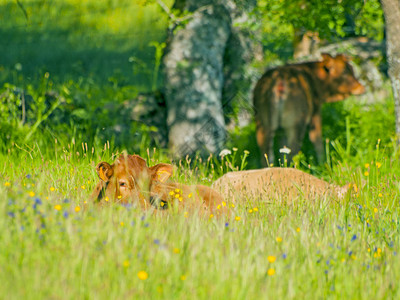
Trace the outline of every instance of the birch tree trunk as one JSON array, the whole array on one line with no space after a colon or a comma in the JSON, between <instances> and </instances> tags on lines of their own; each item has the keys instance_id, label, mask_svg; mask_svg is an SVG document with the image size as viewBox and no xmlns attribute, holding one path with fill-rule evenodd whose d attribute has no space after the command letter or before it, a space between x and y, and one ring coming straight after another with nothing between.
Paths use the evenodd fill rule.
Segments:
<instances>
[{"instance_id":1,"label":"birch tree trunk","mask_svg":"<svg viewBox=\"0 0 400 300\"><path fill-rule=\"evenodd\" d=\"M386 45L387 59L389 67L388 73L391 80L394 102L395 100L396 127L397 143L400 144L400 0L381 0L383 10L385 19L386 41Z\"/></svg>"}]
</instances>

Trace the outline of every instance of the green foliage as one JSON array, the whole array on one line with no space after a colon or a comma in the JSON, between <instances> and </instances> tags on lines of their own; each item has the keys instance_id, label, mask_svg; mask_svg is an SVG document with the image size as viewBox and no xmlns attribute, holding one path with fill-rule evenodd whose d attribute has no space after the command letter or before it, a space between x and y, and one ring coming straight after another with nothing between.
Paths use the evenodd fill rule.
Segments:
<instances>
[{"instance_id":1,"label":"green foliage","mask_svg":"<svg viewBox=\"0 0 400 300\"><path fill-rule=\"evenodd\" d=\"M21 1L27 17L16 1L0 1L0 14L5 17L0 19L0 37L5 42L0 44L0 84L1 140L0 151L6 151L14 142L19 145L35 142L42 146L51 143L56 139L65 146L73 140L87 142L90 146L103 144L108 140L120 147L135 151L144 145L149 146L150 141L149 134L155 129L145 124L131 121L130 112L123 109L123 102L135 98L138 93L159 89L160 82L159 72L167 25L167 18L154 1L109 1L105 2L64 0L65 1ZM23 97L27 105L23 107Z\"/></svg>"},{"instance_id":2,"label":"green foliage","mask_svg":"<svg viewBox=\"0 0 400 300\"><path fill-rule=\"evenodd\" d=\"M377 143L384 147L387 154L394 152L393 143L395 134L394 103L393 99L389 98L382 102L368 104L359 102L356 97L342 102L324 105L323 114L323 130L325 138L331 141L338 142L346 147L346 157L341 157L341 160L345 159L348 160L352 159L356 156L362 156L366 153L374 150Z\"/></svg>"},{"instance_id":3,"label":"green foliage","mask_svg":"<svg viewBox=\"0 0 400 300\"><path fill-rule=\"evenodd\" d=\"M324 1L314 1L296 0L292 1L268 0L259 0L256 7L253 12L253 16L257 21L246 25L251 32L255 32L256 39L261 40L264 47L265 53L264 63L276 65L287 61L292 58L294 42L297 38L297 34L302 34L308 31L318 33L319 37L325 42L333 42L346 37L361 36L365 36L382 42L384 35L384 24L383 13L378 0L365 1L359 0L350 0L338 1L334 0Z\"/></svg>"},{"instance_id":4,"label":"green foliage","mask_svg":"<svg viewBox=\"0 0 400 300\"><path fill-rule=\"evenodd\" d=\"M360 34L379 39L383 39L383 16L379 1L346 0L342 1L331 0L327 1L306 1L302 0L288 1L281 1L279 0L267 1L262 0L258 2L258 9L263 15L267 23L276 23L275 27L284 26L290 26L294 29L301 29L305 31L309 31L318 32L322 38L331 38L347 36L350 34ZM268 22L272 18L273 22Z\"/></svg>"}]
</instances>

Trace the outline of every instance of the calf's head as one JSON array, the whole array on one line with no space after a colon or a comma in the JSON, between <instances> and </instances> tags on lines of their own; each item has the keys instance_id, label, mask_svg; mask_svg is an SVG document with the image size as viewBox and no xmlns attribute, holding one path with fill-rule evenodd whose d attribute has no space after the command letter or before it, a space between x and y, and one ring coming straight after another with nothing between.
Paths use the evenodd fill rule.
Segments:
<instances>
[{"instance_id":1,"label":"calf's head","mask_svg":"<svg viewBox=\"0 0 400 300\"><path fill-rule=\"evenodd\" d=\"M101 162L97 165L96 170L100 180L91 197L99 201L106 197L108 199L123 203L136 202L136 201L145 206L149 203L151 186L158 183L163 183L172 175L173 169L172 165L161 163L149 168L144 159L137 155L122 155L112 164L105 162Z\"/></svg>"},{"instance_id":2,"label":"calf's head","mask_svg":"<svg viewBox=\"0 0 400 300\"><path fill-rule=\"evenodd\" d=\"M338 54L335 58L328 54L322 54L323 58L319 65L318 76L322 79L325 84L326 102L332 102L339 101L344 99L350 95L360 95L365 92L365 88L355 77L353 69L349 62L347 57L342 54Z\"/></svg>"}]
</instances>

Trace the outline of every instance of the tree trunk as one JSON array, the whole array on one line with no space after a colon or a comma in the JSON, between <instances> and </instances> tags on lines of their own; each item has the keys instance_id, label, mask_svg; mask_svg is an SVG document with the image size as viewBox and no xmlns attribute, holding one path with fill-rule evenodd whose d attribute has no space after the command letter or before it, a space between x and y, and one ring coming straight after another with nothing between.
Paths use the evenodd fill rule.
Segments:
<instances>
[{"instance_id":1,"label":"tree trunk","mask_svg":"<svg viewBox=\"0 0 400 300\"><path fill-rule=\"evenodd\" d=\"M169 131L169 146L175 157L180 157L200 151L204 154L212 152L216 154L222 147L225 140L225 124L221 102L221 96L224 84L223 67L223 61L226 44L231 32L231 21L229 12L224 5L216 1L205 1L187 0L184 7L194 12L192 17L183 29L179 30L170 40L167 52L164 57L165 91L167 106L167 123Z\"/></svg>"},{"instance_id":2,"label":"tree trunk","mask_svg":"<svg viewBox=\"0 0 400 300\"><path fill-rule=\"evenodd\" d=\"M400 142L400 33L400 0L381 0L383 10L385 19L386 41L387 60L389 67L388 73L392 84L393 96L395 103L396 127L396 133L398 145Z\"/></svg>"},{"instance_id":3,"label":"tree trunk","mask_svg":"<svg viewBox=\"0 0 400 300\"><path fill-rule=\"evenodd\" d=\"M298 59L304 57L308 57L314 54L317 50L319 46L320 42L319 35L318 37L318 32L306 31L305 30L296 28L295 31L293 45L294 50L294 54L293 55L294 59Z\"/></svg>"}]
</instances>

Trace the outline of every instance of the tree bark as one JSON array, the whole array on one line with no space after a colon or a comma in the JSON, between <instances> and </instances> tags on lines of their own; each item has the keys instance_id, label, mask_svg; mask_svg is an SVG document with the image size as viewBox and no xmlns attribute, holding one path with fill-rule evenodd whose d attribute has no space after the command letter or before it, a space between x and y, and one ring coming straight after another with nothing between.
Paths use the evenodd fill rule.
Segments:
<instances>
[{"instance_id":1,"label":"tree bark","mask_svg":"<svg viewBox=\"0 0 400 300\"><path fill-rule=\"evenodd\" d=\"M182 157L188 154L191 155L198 151L204 154L218 152L223 146L225 139L225 124L221 102L221 96L224 82L223 69L223 60L226 43L230 34L231 22L228 10L221 4L214 4L210 1L202 1L188 0L185 7L195 12L185 27L177 32L170 41L166 55L164 56L165 92L167 107L167 124L169 131L169 147L175 157ZM195 10L201 6L202 10Z\"/></svg>"},{"instance_id":2,"label":"tree bark","mask_svg":"<svg viewBox=\"0 0 400 300\"><path fill-rule=\"evenodd\" d=\"M387 59L389 67L388 73L391 80L394 102L395 100L396 129L397 143L400 144L400 34L400 0L381 0L383 10L385 19L386 41L386 47Z\"/></svg>"}]
</instances>

